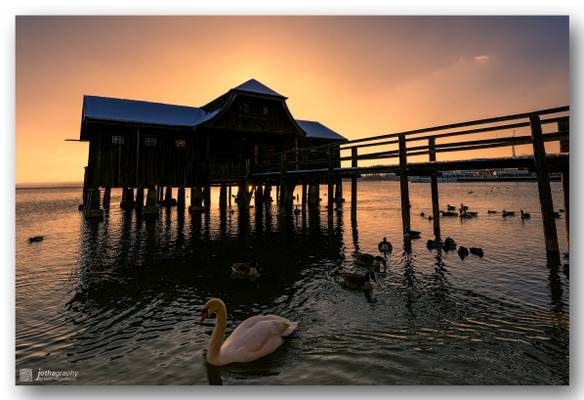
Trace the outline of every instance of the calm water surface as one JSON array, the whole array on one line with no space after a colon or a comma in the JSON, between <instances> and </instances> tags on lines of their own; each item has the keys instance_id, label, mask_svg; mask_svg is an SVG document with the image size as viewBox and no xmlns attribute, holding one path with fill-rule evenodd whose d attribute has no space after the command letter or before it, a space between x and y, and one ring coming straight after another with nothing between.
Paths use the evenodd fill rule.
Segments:
<instances>
[{"instance_id":1,"label":"calm water surface","mask_svg":"<svg viewBox=\"0 0 584 400\"><path fill-rule=\"evenodd\" d=\"M216 196L210 215L193 216L164 208L155 219L141 219L133 212L122 212L118 207L121 193L113 192L111 210L102 223L87 223L77 210L81 189L16 190L16 364L19 368L78 369L77 383L106 384L567 384L569 377L569 279L567 266L547 267L536 183L441 183L441 204L467 204L480 215L475 219L441 218L443 236L452 236L460 245L483 247L485 258L471 256L462 261L455 252L440 254L427 250L425 243L432 234L432 223L417 215L420 211L431 212L429 184L411 183L412 228L422 232L422 239L413 241L411 254L403 252L398 182L360 182L357 222L350 221L350 185L345 184L346 210L336 212L330 224L325 211L279 219L274 212L260 213L253 207L247 219L235 212L220 216ZM209 297L221 297L228 306L228 333L244 319L259 313L275 313L300 322L299 331L275 353L252 364L213 368L204 363L204 352L214 324L198 324L198 312ZM339 285L339 272L356 269L351 256L357 250L377 255L377 244L384 235L395 245L385 274L379 274L370 303L361 292L345 290ZM263 266L262 277L255 283L230 280L230 263L258 258ZM529 221L486 214L491 208L531 212ZM562 251L567 251L563 216L557 222ZM562 208L561 185L552 183L556 209ZM44 242L27 244L28 236L45 235Z\"/></svg>"}]
</instances>

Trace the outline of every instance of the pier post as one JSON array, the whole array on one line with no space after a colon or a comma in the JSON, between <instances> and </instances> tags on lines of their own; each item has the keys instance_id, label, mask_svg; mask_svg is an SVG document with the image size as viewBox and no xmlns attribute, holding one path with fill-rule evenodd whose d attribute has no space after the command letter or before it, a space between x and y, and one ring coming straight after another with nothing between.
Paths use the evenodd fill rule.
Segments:
<instances>
[{"instance_id":1,"label":"pier post","mask_svg":"<svg viewBox=\"0 0 584 400\"><path fill-rule=\"evenodd\" d=\"M202 205L203 195L201 187L192 187L191 190L191 196L190 194L191 204L188 211L191 213L197 213L202 211Z\"/></svg>"},{"instance_id":2,"label":"pier post","mask_svg":"<svg viewBox=\"0 0 584 400\"><path fill-rule=\"evenodd\" d=\"M181 211L184 211L186 203L185 196L185 188L181 186L181 187L178 188L177 199L177 209Z\"/></svg>"},{"instance_id":3,"label":"pier post","mask_svg":"<svg viewBox=\"0 0 584 400\"><path fill-rule=\"evenodd\" d=\"M230 209L232 205L232 187L229 183L228 188L228 203Z\"/></svg>"},{"instance_id":4,"label":"pier post","mask_svg":"<svg viewBox=\"0 0 584 400\"><path fill-rule=\"evenodd\" d=\"M343 196L342 183L342 179L340 178L336 180L335 189L335 194L334 201L335 201L337 205L341 205L343 202Z\"/></svg>"},{"instance_id":5,"label":"pier post","mask_svg":"<svg viewBox=\"0 0 584 400\"><path fill-rule=\"evenodd\" d=\"M403 134L399 136L399 154L400 176L400 190L403 233L410 232L410 211L409 190L408 186L407 163L407 150L405 138Z\"/></svg>"},{"instance_id":6,"label":"pier post","mask_svg":"<svg viewBox=\"0 0 584 400\"><path fill-rule=\"evenodd\" d=\"M559 262L559 247L555 222L552 196L548 169L543 137L541 123L539 115L535 114L529 117L530 121L535 165L541 209L543 220L545 244L548 257L548 261L555 265Z\"/></svg>"},{"instance_id":7,"label":"pier post","mask_svg":"<svg viewBox=\"0 0 584 400\"><path fill-rule=\"evenodd\" d=\"M431 192L432 204L433 226L434 235L436 240L440 240L441 235L440 228L440 220L439 197L437 175L436 173L432 173L431 178ZM436 161L436 157L435 138L429 138L429 161Z\"/></svg>"},{"instance_id":8,"label":"pier post","mask_svg":"<svg viewBox=\"0 0 584 400\"><path fill-rule=\"evenodd\" d=\"M255 207L261 207L264 201L263 192L263 188L261 184L257 184L259 185L256 185L254 190L255 202Z\"/></svg>"},{"instance_id":9,"label":"pier post","mask_svg":"<svg viewBox=\"0 0 584 400\"><path fill-rule=\"evenodd\" d=\"M289 194L286 180L287 158L287 154L285 151L281 154L280 167L280 183L279 187L278 210L279 215L287 215L288 207L288 198Z\"/></svg>"},{"instance_id":10,"label":"pier post","mask_svg":"<svg viewBox=\"0 0 584 400\"><path fill-rule=\"evenodd\" d=\"M307 186L305 182L303 182L301 188L302 191L301 196L301 206L302 210L305 210L307 205Z\"/></svg>"},{"instance_id":11,"label":"pier post","mask_svg":"<svg viewBox=\"0 0 584 400\"><path fill-rule=\"evenodd\" d=\"M142 210L142 215L153 215L158 214L159 210L157 206L157 198L159 190L158 190L153 186L148 186L147 191L146 200L146 204Z\"/></svg>"},{"instance_id":12,"label":"pier post","mask_svg":"<svg viewBox=\"0 0 584 400\"><path fill-rule=\"evenodd\" d=\"M357 210L357 176L352 174L351 181L351 216L352 220L356 220ZM351 168L358 168L358 148L354 146L351 150Z\"/></svg>"},{"instance_id":13,"label":"pier post","mask_svg":"<svg viewBox=\"0 0 584 400\"><path fill-rule=\"evenodd\" d=\"M561 177L564 201L565 221L565 225L567 238L569 244L569 176L569 166L562 170ZM568 118L558 121L558 131L563 132L569 132L569 119ZM560 152L565 153L569 153L569 138L564 138L560 140Z\"/></svg>"},{"instance_id":14,"label":"pier post","mask_svg":"<svg viewBox=\"0 0 584 400\"><path fill-rule=\"evenodd\" d=\"M205 212L210 212L211 206L211 186L212 185L208 184L204 186L203 196L204 208Z\"/></svg>"},{"instance_id":15,"label":"pier post","mask_svg":"<svg viewBox=\"0 0 584 400\"><path fill-rule=\"evenodd\" d=\"M111 189L110 187L106 187L104 190L103 200L102 201L104 210L105 209L109 209L111 200Z\"/></svg>"},{"instance_id":16,"label":"pier post","mask_svg":"<svg viewBox=\"0 0 584 400\"><path fill-rule=\"evenodd\" d=\"M159 185L157 187L157 193L156 191L157 198L156 196L157 203L162 203L163 201L163 194L164 194L163 190L163 186Z\"/></svg>"},{"instance_id":17,"label":"pier post","mask_svg":"<svg viewBox=\"0 0 584 400\"><path fill-rule=\"evenodd\" d=\"M313 182L309 184L308 193L308 202L309 208L317 208L319 204L319 184L314 182Z\"/></svg>"},{"instance_id":18,"label":"pier post","mask_svg":"<svg viewBox=\"0 0 584 400\"><path fill-rule=\"evenodd\" d=\"M237 202L240 210L244 210L244 211L249 209L249 196L247 180L239 184L238 192L237 197Z\"/></svg>"},{"instance_id":19,"label":"pier post","mask_svg":"<svg viewBox=\"0 0 584 400\"><path fill-rule=\"evenodd\" d=\"M226 210L227 206L227 188L226 184L221 184L220 188L219 201L219 206L221 211L222 211Z\"/></svg>"},{"instance_id":20,"label":"pier post","mask_svg":"<svg viewBox=\"0 0 584 400\"><path fill-rule=\"evenodd\" d=\"M135 204L134 201L134 193L133 188L124 187L122 193L122 199L120 203L120 208L124 209L125 210L129 210L133 209Z\"/></svg>"},{"instance_id":21,"label":"pier post","mask_svg":"<svg viewBox=\"0 0 584 400\"><path fill-rule=\"evenodd\" d=\"M100 207L100 192L98 188L87 188L87 201L86 205L84 209L84 217L87 219L99 219L103 218L103 211Z\"/></svg>"},{"instance_id":22,"label":"pier post","mask_svg":"<svg viewBox=\"0 0 584 400\"><path fill-rule=\"evenodd\" d=\"M271 202L272 202L271 191L272 193L272 188L271 184L266 184L264 188L264 192L263 196L266 207L269 207Z\"/></svg>"},{"instance_id":23,"label":"pier post","mask_svg":"<svg viewBox=\"0 0 584 400\"><path fill-rule=\"evenodd\" d=\"M137 210L141 210L144 204L144 188L142 187L140 187L136 189L136 196L135 207Z\"/></svg>"},{"instance_id":24,"label":"pier post","mask_svg":"<svg viewBox=\"0 0 584 400\"><path fill-rule=\"evenodd\" d=\"M80 209L80 210L86 208L87 208L87 200L88 192L87 194L88 189L87 184L87 172L88 168L86 165L84 168L84 179L82 197L82 203Z\"/></svg>"},{"instance_id":25,"label":"pier post","mask_svg":"<svg viewBox=\"0 0 584 400\"><path fill-rule=\"evenodd\" d=\"M327 203L329 219L332 218L333 205L334 197L334 189L333 184L334 186L333 178L334 162L333 147L329 145L328 150L328 175L327 184L328 188L327 197Z\"/></svg>"}]
</instances>

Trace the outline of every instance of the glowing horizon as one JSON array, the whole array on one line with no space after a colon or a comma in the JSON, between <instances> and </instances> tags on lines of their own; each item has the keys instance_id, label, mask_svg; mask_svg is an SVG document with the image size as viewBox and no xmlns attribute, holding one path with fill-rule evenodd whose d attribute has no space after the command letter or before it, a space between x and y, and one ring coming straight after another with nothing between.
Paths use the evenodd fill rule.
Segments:
<instances>
[{"instance_id":1,"label":"glowing horizon","mask_svg":"<svg viewBox=\"0 0 584 400\"><path fill-rule=\"evenodd\" d=\"M288 98L287 104L296 119L316 120L350 139L473 119L553 107L569 104L569 30L567 17L18 17L16 27L16 183L81 182L87 159L87 145L63 140L79 137L82 100L84 94L193 106L200 106L253 77ZM511 149L500 149L507 156Z\"/></svg>"}]
</instances>

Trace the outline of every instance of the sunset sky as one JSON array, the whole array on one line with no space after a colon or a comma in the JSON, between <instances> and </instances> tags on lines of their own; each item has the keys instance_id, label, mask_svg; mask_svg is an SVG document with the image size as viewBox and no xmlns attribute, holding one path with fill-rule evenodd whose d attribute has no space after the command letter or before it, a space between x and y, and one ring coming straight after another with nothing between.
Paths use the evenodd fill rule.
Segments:
<instances>
[{"instance_id":1,"label":"sunset sky","mask_svg":"<svg viewBox=\"0 0 584 400\"><path fill-rule=\"evenodd\" d=\"M350 139L439 124L569 104L569 30L567 17L17 17L16 32L16 183L81 181L87 160L87 143L64 142L64 138L79 138L82 98L84 94L144 100L193 106L200 106L250 78L254 78L289 98L287 103L295 118L317 120Z\"/></svg>"}]
</instances>

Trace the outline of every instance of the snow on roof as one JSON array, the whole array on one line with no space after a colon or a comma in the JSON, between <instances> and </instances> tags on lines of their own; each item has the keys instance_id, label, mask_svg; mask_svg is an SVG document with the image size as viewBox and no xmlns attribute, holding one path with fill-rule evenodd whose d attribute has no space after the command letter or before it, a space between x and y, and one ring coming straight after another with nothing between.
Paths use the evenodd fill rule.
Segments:
<instances>
[{"instance_id":1,"label":"snow on roof","mask_svg":"<svg viewBox=\"0 0 584 400\"><path fill-rule=\"evenodd\" d=\"M141 101L92 96L84 96L83 118L121 122L136 123L183 127L192 127L212 117L215 113L206 114L202 109L193 107L181 106Z\"/></svg>"},{"instance_id":2,"label":"snow on roof","mask_svg":"<svg viewBox=\"0 0 584 400\"><path fill-rule=\"evenodd\" d=\"M234 88L236 90L257 93L267 95L281 97L285 97L274 91L258 81L254 79L251 79Z\"/></svg>"},{"instance_id":3,"label":"snow on roof","mask_svg":"<svg viewBox=\"0 0 584 400\"><path fill-rule=\"evenodd\" d=\"M306 133L308 138L328 139L331 140L346 141L347 139L325 126L320 123L316 121L296 120L298 124Z\"/></svg>"}]
</instances>

